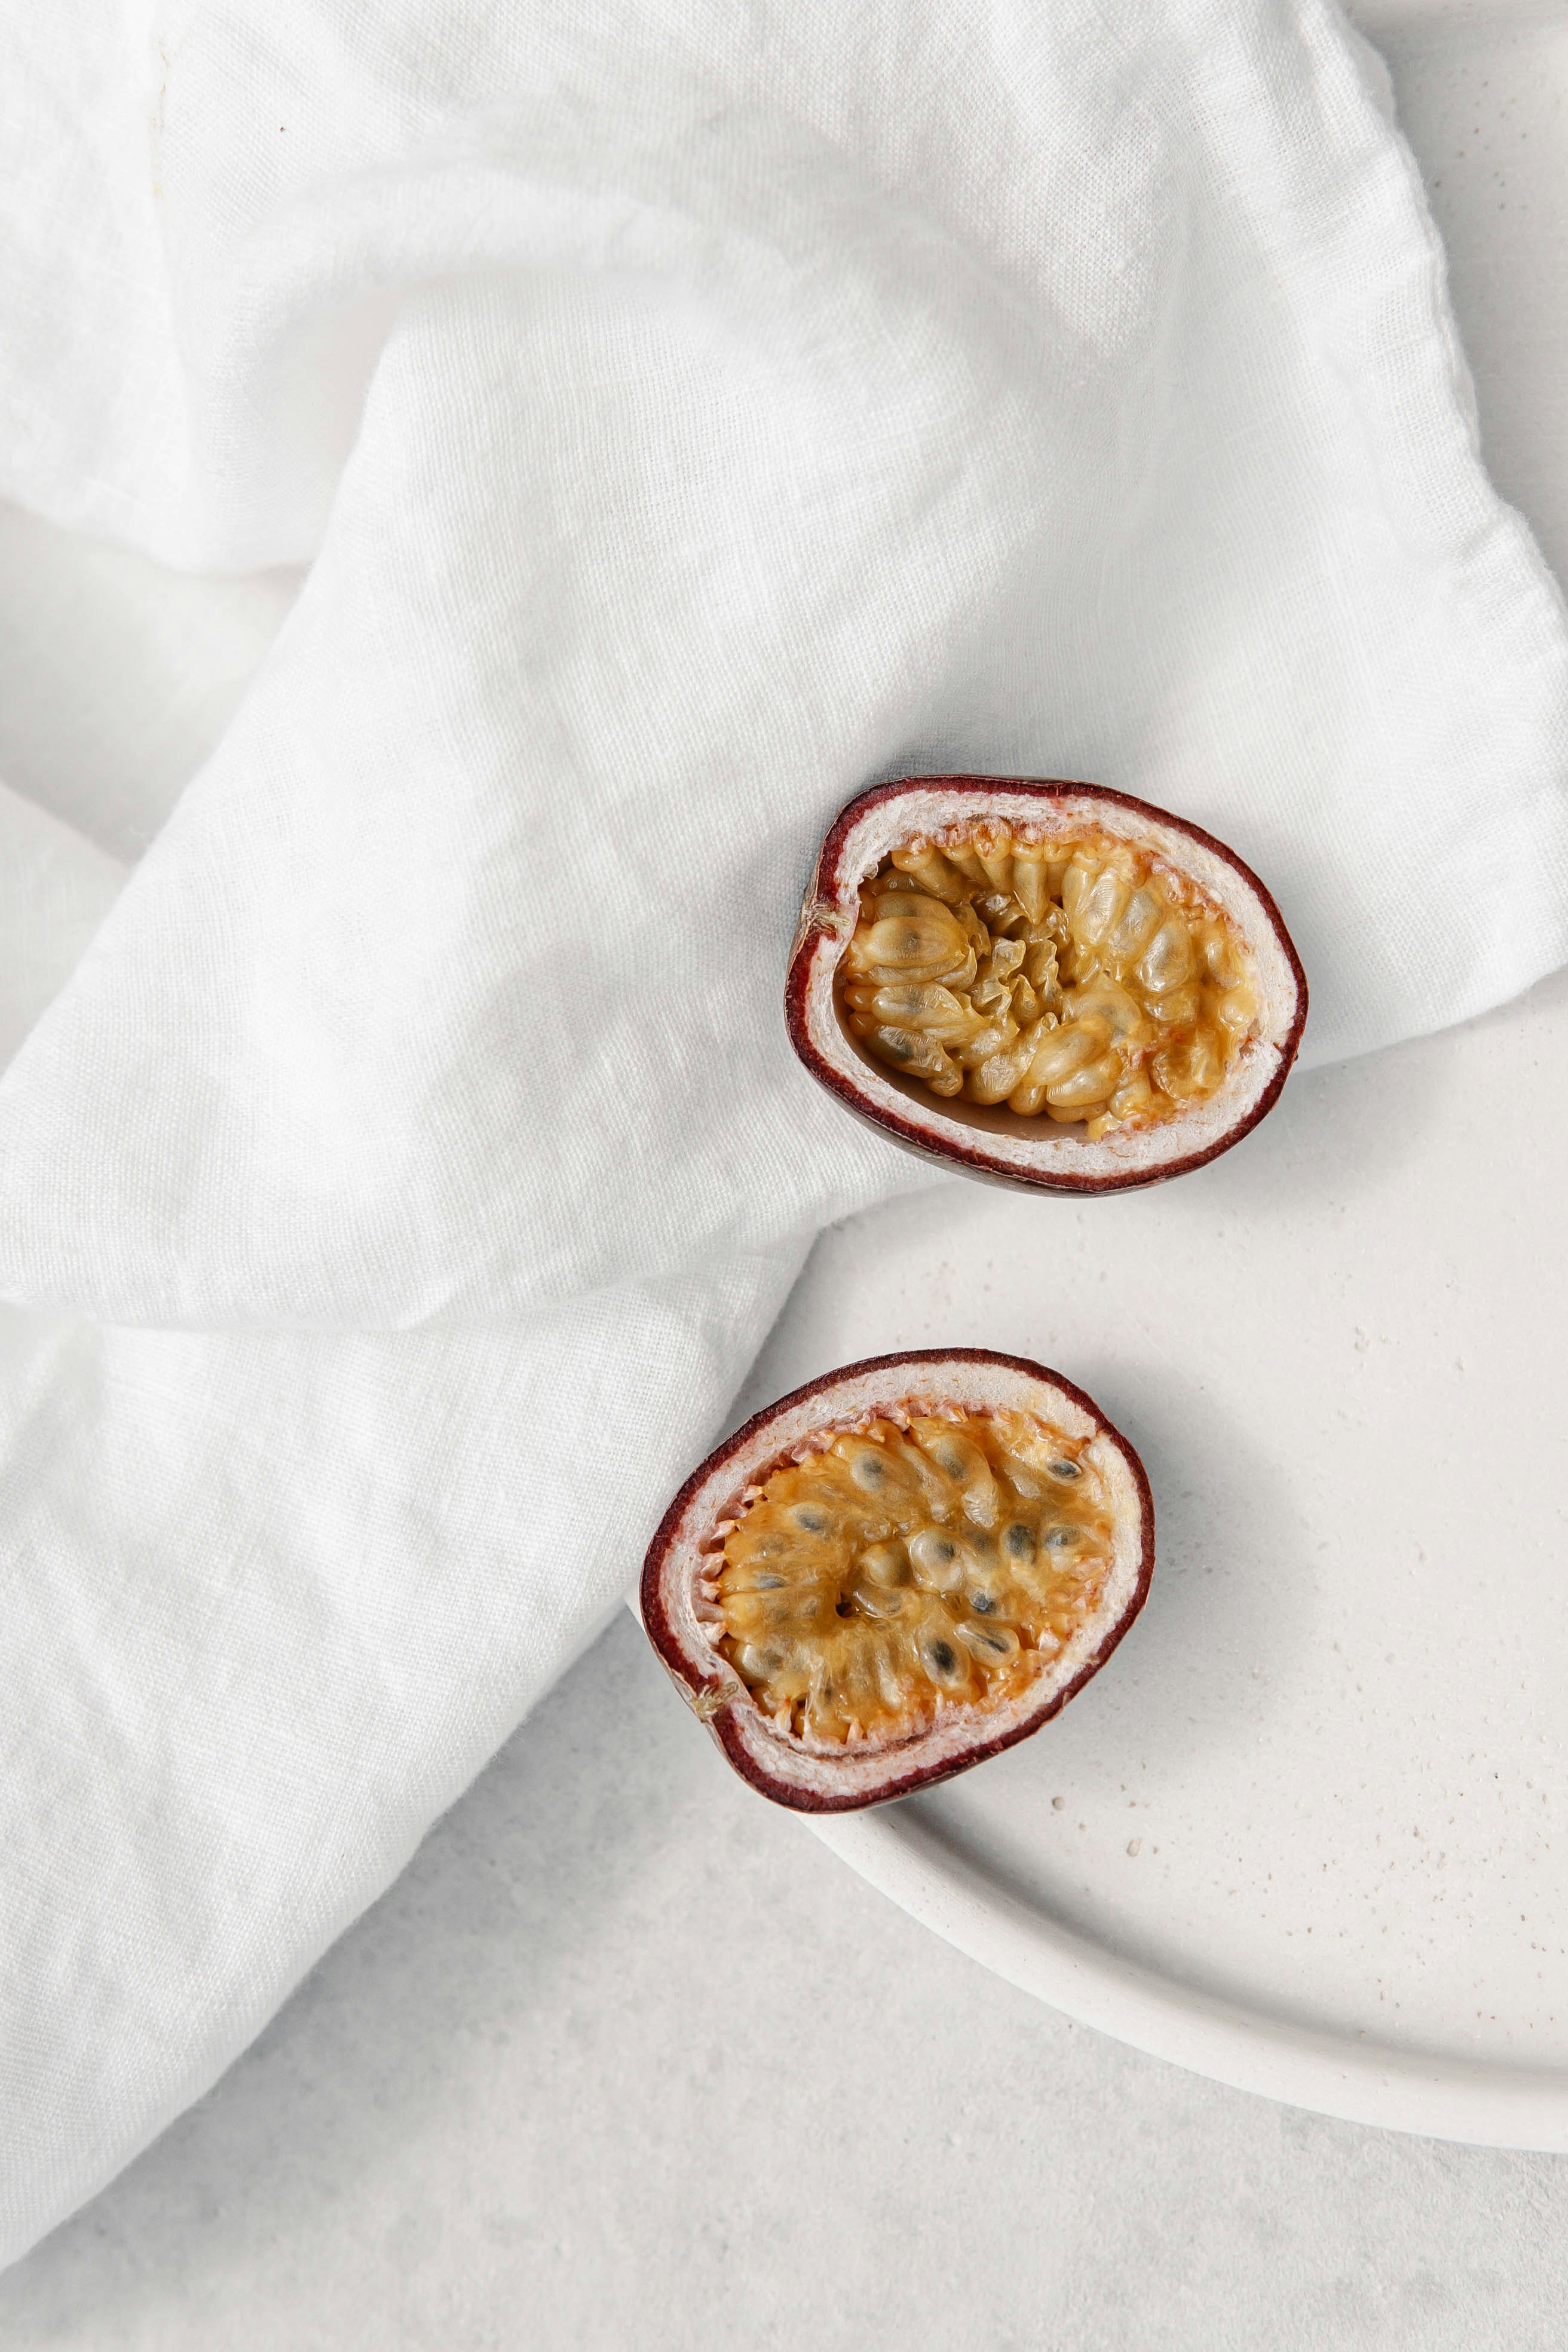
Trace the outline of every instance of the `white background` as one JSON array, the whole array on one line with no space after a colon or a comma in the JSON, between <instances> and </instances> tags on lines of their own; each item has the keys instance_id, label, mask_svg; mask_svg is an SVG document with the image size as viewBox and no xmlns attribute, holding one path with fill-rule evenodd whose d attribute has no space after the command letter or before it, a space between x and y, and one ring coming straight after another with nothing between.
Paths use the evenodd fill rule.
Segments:
<instances>
[{"instance_id":1,"label":"white background","mask_svg":"<svg viewBox=\"0 0 1568 2352\"><path fill-rule=\"evenodd\" d=\"M0 2340L20 2346L226 2347L752 2345L1032 2347L1557 2346L1563 2338L1568 2179L1559 2159L1472 2151L1327 2123L1205 2084L1062 2021L963 1960L859 1884L797 1823L751 1801L679 1710L629 1622L608 1633L433 1836L410 1873L326 1961L259 2043L199 2109L0 2284ZM1568 13L1415 5L1362 11L1385 52L1446 237L1494 478L1530 516L1560 574L1568 565L1568 464L1561 454L1568 196ZM917 1203L830 1236L770 1360L783 1366L822 1315L824 1265L869 1286L910 1246L935 1247ZM1314 1123L1378 1083L1372 1063L1298 1081L1279 1118ZM1562 1036L1568 985L1554 981L1514 1021ZM1039 1203L985 1205L988 1248L1011 1217L1037 1234ZM1456 1040L1387 1057L1430 1075Z\"/></svg>"}]
</instances>

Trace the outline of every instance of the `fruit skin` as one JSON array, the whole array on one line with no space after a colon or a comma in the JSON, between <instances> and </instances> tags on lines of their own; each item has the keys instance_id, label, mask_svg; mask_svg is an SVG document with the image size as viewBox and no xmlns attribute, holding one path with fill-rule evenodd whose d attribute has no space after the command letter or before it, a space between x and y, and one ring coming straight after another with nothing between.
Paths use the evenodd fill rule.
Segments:
<instances>
[{"instance_id":1,"label":"fruit skin","mask_svg":"<svg viewBox=\"0 0 1568 2352\"><path fill-rule=\"evenodd\" d=\"M917 1156L1010 1189L1095 1194L1139 1189L1205 1165L1247 1135L1276 1103L1299 1048L1309 1008L1306 975L1278 906L1267 887L1237 855L1198 825L1124 793L1068 780L955 774L906 777L870 788L845 804L824 840L804 898L785 980L785 1019L792 1047L808 1072L853 1114ZM1276 950L1284 978L1281 1008L1267 1049L1276 1057L1265 1081L1219 1133L1184 1150L1181 1139L1195 1121L1172 1120L1153 1147L1138 1151L1140 1164L1117 1168L1113 1144L1072 1144L1060 1130L1038 1137L1037 1165L1022 1164L989 1147L986 1133L937 1105L911 1099L908 1113L873 1099L861 1080L826 1059L813 1029L812 1003L817 960L826 953L835 968L853 929L853 908L863 872L848 872L845 856L850 837L867 815L919 793L951 804L924 824L983 820L998 795L1037 804L1042 821L1068 801L1091 823L1096 805L1104 809L1110 828L1139 840L1143 825L1177 835L1225 866L1240 886L1249 919L1239 926L1254 952L1264 940Z\"/></svg>"},{"instance_id":2,"label":"fruit skin","mask_svg":"<svg viewBox=\"0 0 1568 2352\"><path fill-rule=\"evenodd\" d=\"M737 1772L763 1795L794 1811L826 1813L861 1810L932 1787L1020 1742L1050 1720L1104 1664L1144 1605L1154 1562L1154 1511L1147 1475L1134 1449L1084 1392L1060 1375L1034 1361L985 1349L910 1350L847 1364L796 1390L758 1412L711 1453L685 1481L659 1523L646 1557L639 1591L642 1622L661 1661ZM744 1484L787 1452L793 1435L769 1454L768 1433L811 1406L818 1427L838 1416L836 1399L870 1381L880 1402L894 1405L934 1392L963 1405L980 1367L1011 1377L1027 1389L1012 1399L1050 1418L1057 1399L1092 1423L1091 1444L1105 1440L1127 1473L1138 1521L1131 1587L1090 1655L1067 1683L1046 1691L1023 1718L988 1735L979 1708L973 1739L953 1755L921 1759L939 1737L930 1732L886 1747L869 1764L861 1751L846 1749L843 1759L814 1754L811 1780L785 1778L771 1768L766 1749L786 1746L780 1735L756 1735L764 1719L721 1654L683 1633L676 1620L673 1556L693 1498L711 1484L717 1505L707 1524L725 1516L721 1474L745 1458ZM950 1376L933 1384L927 1367ZM870 1410L856 1397L846 1411Z\"/></svg>"}]
</instances>

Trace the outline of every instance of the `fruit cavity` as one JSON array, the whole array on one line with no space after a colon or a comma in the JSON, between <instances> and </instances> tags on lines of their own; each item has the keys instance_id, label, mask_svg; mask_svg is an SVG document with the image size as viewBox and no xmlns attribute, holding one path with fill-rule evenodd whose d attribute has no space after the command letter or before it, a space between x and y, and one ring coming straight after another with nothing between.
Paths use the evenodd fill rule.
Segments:
<instances>
[{"instance_id":1,"label":"fruit cavity","mask_svg":"<svg viewBox=\"0 0 1568 2352\"><path fill-rule=\"evenodd\" d=\"M847 1027L882 1064L939 1096L1006 1107L1024 1118L1084 1125L1089 1139L1163 1124L1213 1096L1258 1025L1259 1000L1252 958L1234 925L1191 878L1136 844L1088 830L1067 839L982 824L917 835L889 856L860 890L858 921L839 968L837 989Z\"/></svg>"},{"instance_id":2,"label":"fruit cavity","mask_svg":"<svg viewBox=\"0 0 1568 2352\"><path fill-rule=\"evenodd\" d=\"M743 1496L733 1520L722 1524L703 1582L703 1597L722 1617L716 1644L777 1730L813 1745L880 1743L915 1736L952 1706L983 1706L1021 1694L1095 1610L1110 1561L1113 1530L1109 1497L1085 1446L1026 1411L966 1411L952 1403L921 1402L816 1433Z\"/></svg>"}]
</instances>

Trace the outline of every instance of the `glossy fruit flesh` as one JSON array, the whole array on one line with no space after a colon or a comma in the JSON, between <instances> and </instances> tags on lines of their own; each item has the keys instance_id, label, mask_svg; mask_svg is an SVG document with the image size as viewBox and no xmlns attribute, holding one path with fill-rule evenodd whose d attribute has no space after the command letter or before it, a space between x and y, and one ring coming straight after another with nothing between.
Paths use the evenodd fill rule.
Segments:
<instances>
[{"instance_id":1,"label":"glossy fruit flesh","mask_svg":"<svg viewBox=\"0 0 1568 2352\"><path fill-rule=\"evenodd\" d=\"M803 1458L774 1468L722 1532L722 1550L706 1591L723 1618L719 1647L777 1729L815 1743L900 1740L929 1727L942 1709L1020 1696L1095 1609L1110 1560L1112 1528L1105 1487L1083 1444L1026 1412L967 1412L953 1404L926 1404L913 1412L874 1413L850 1428L813 1433Z\"/></svg>"},{"instance_id":2,"label":"glossy fruit flesh","mask_svg":"<svg viewBox=\"0 0 1568 2352\"><path fill-rule=\"evenodd\" d=\"M860 890L858 920L839 970L839 993L847 1026L885 1066L942 1097L1007 1107L1024 1117L1085 1124L1089 1139L1164 1123L1214 1095L1257 1028L1259 1003L1251 958L1235 926L1188 876L1136 844L1094 832L1047 838L1002 825L955 825L895 848Z\"/></svg>"}]
</instances>

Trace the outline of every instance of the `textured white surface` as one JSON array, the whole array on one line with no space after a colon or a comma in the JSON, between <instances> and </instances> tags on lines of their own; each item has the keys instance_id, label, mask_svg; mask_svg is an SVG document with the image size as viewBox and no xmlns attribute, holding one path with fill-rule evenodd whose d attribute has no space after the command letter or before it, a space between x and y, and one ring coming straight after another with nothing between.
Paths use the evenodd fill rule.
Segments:
<instances>
[{"instance_id":1,"label":"textured white surface","mask_svg":"<svg viewBox=\"0 0 1568 2352\"><path fill-rule=\"evenodd\" d=\"M171 2352L348 2346L795 2342L806 2276L815 2342L1153 2347L1559 2346L1566 2323L1561 2284L1568 2225L1558 2165L1393 2140L1261 2105L1079 2034L942 1949L732 1788L626 1629L618 1629L435 1839L390 1900L331 1958L297 2004L204 2107L0 2288L8 2341ZM1391 43L1402 95L1454 247L1458 298L1497 322L1490 344L1467 315L1492 462L1560 559L1568 550L1552 361L1562 343L1563 143L1521 136L1557 120L1564 52L1552 28L1525 24L1502 45ZM157 698L174 744L199 740L216 708ZM1529 215L1521 233L1497 234L1493 172ZM72 713L85 761L100 744L87 692ZM1023 2211L994 2261L993 2223ZM148 804L167 782L149 762Z\"/></svg>"},{"instance_id":2,"label":"textured white surface","mask_svg":"<svg viewBox=\"0 0 1568 2352\"><path fill-rule=\"evenodd\" d=\"M1568 638L1535 550L1475 463L1435 241L1359 60L1323 0L1170 0L1135 12L885 7L848 46L833 11L499 9L291 0L221 11L174 0L154 19L18 0L0 14L12 139L0 151L0 488L41 514L182 563L313 566L227 727L246 640L264 641L289 583L217 593L201 651L174 622L142 632L167 726L109 776L85 859L100 902L180 750L222 732L0 1083L0 1512L14 1592L0 1680L3 1738L0 2249L20 2249L215 2077L600 1622L668 1491L708 1439L816 1228L911 1176L803 1079L780 1036L778 980L799 881L830 811L870 775L922 764L1087 773L1206 821L1268 877L1315 975L1320 1058L1430 1027L1509 994L1568 948ZM16 714L37 793L63 679L61 617L114 602L115 565L31 588L24 529L11 591L57 666ZM85 627L72 653L89 683L55 750L88 772L114 670Z\"/></svg>"},{"instance_id":3,"label":"textured white surface","mask_svg":"<svg viewBox=\"0 0 1568 2352\"><path fill-rule=\"evenodd\" d=\"M1226 2090L1074 2026L963 1958L858 1881L799 1822L752 1800L677 1702L630 1617L622 1615L219 2087L88 2210L0 2280L0 2341L15 2352L1560 2352L1568 2324L1568 2164L1361 2130Z\"/></svg>"}]
</instances>

